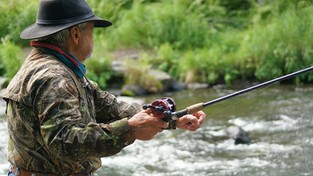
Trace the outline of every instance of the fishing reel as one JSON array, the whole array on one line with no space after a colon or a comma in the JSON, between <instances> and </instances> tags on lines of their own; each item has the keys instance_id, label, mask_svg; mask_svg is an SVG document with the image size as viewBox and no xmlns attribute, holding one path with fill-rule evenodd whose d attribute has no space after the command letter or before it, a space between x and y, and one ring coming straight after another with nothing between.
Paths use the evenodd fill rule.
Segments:
<instances>
[{"instance_id":1,"label":"fishing reel","mask_svg":"<svg viewBox=\"0 0 313 176\"><path fill-rule=\"evenodd\" d=\"M150 108L153 110L152 113L154 116L160 118L164 121L168 122L172 120L171 115L171 113L176 111L176 105L173 99L169 98L161 98L163 99L158 99L154 101L150 104L147 104L143 105L143 109L147 109Z\"/></svg>"}]
</instances>

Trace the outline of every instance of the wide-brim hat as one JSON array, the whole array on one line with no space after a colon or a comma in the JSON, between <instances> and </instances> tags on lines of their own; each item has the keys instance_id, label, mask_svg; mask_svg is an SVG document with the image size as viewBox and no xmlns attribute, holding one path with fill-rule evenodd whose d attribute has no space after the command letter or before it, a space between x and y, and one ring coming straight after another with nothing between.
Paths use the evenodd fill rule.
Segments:
<instances>
[{"instance_id":1,"label":"wide-brim hat","mask_svg":"<svg viewBox=\"0 0 313 176\"><path fill-rule=\"evenodd\" d=\"M94 21L94 27L107 27L113 24L109 21L108 21L96 16L85 0L40 0L39 6L37 14L36 23L33 24L24 29L19 36L23 39L33 39L45 37L75 25L86 22L90 21Z\"/></svg>"}]
</instances>

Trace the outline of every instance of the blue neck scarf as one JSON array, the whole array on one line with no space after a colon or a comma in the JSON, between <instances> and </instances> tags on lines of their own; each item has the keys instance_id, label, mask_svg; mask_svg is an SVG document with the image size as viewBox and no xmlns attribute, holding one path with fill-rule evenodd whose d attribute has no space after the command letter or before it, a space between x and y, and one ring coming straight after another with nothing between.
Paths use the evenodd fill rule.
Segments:
<instances>
[{"instance_id":1,"label":"blue neck scarf","mask_svg":"<svg viewBox=\"0 0 313 176\"><path fill-rule=\"evenodd\" d=\"M79 78L83 78L86 72L86 68L76 57L69 53L68 53L61 49L51 44L41 42L33 41L31 42L31 46L38 47L42 48L44 51L54 56L60 61L73 71Z\"/></svg>"}]
</instances>

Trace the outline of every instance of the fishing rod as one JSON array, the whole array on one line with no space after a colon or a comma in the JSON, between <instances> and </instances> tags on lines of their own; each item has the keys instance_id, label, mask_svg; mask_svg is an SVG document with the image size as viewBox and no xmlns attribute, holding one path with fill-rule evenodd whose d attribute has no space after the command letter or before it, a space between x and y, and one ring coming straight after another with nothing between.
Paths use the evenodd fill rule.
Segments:
<instances>
[{"instance_id":1,"label":"fishing rod","mask_svg":"<svg viewBox=\"0 0 313 176\"><path fill-rule=\"evenodd\" d=\"M248 92L277 82L285 80L293 77L313 70L313 66L306 68L286 75L270 80L242 90L229 94L213 100L207 102L203 102L191 105L182 110L176 111L176 106L174 101L170 98L163 98L159 100L155 100L152 104L148 104L144 105L143 106L144 109L151 108L153 109L153 114L158 117L163 118L161 119L165 121L174 120L188 114L192 114L203 109L208 106L219 102L228 99Z\"/></svg>"}]
</instances>

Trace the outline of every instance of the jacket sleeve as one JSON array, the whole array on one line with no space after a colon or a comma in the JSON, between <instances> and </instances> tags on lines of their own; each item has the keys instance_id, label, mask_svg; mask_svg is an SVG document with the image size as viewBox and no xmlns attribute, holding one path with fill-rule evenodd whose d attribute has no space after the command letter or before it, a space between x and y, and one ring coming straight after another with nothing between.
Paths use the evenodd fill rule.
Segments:
<instances>
[{"instance_id":1,"label":"jacket sleeve","mask_svg":"<svg viewBox=\"0 0 313 176\"><path fill-rule=\"evenodd\" d=\"M107 123L113 121L114 121L118 118L130 118L137 113L142 110L142 105L141 105L137 103L128 103L121 101L118 100L115 95L112 94L106 91L101 90L98 85L98 84L94 82L89 80L91 84L91 88L93 92L96 112L96 116L97 122L102 123Z\"/></svg>"},{"instance_id":2,"label":"jacket sleeve","mask_svg":"<svg viewBox=\"0 0 313 176\"><path fill-rule=\"evenodd\" d=\"M86 110L86 107L80 107L80 98L75 83L71 78L65 79L63 75L56 75L51 78L41 78L36 80L32 85L35 89L31 91L36 95L33 102L40 120L40 126L41 132L45 145L47 145L50 152L54 154L58 158L79 161L84 160L87 158L108 156L116 154L126 146L130 144L134 141L131 130L127 122L127 115L117 114L115 110L110 110L111 113L103 113L103 116L109 115L111 116L122 115L113 122L114 118L113 117L109 123L98 123L90 117L84 116L82 112ZM110 106L112 104L106 104L106 106Z\"/></svg>"}]
</instances>

